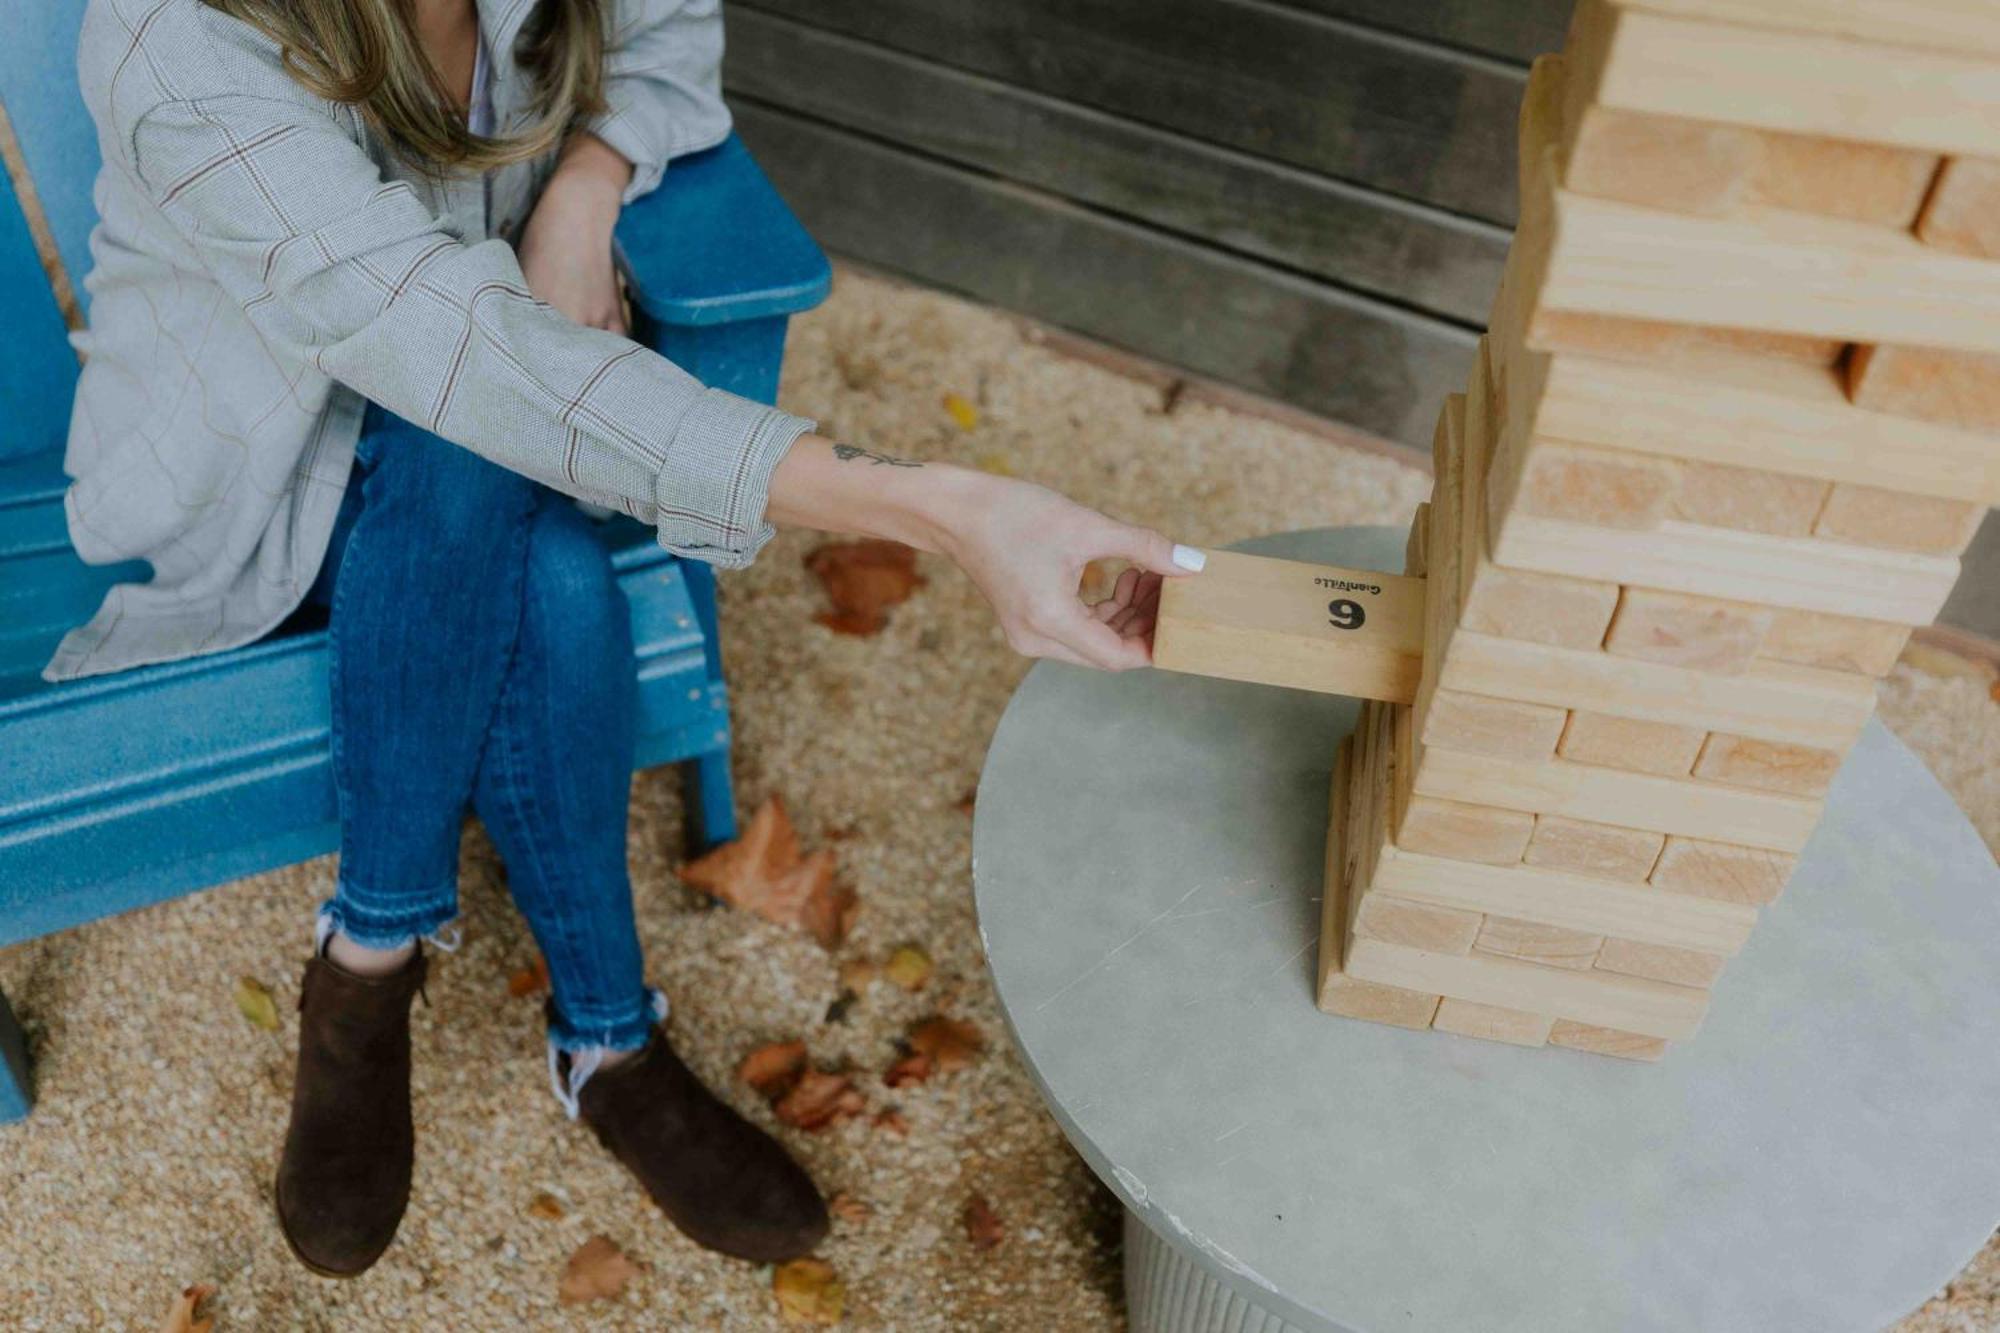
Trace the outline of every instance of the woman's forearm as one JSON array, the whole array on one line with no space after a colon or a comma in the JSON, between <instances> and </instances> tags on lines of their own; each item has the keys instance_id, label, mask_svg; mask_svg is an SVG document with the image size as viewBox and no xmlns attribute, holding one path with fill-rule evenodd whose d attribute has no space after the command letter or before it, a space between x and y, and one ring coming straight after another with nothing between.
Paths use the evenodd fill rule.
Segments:
<instances>
[{"instance_id":1,"label":"woman's forearm","mask_svg":"<svg viewBox=\"0 0 2000 1333\"><path fill-rule=\"evenodd\" d=\"M772 473L766 517L777 526L810 528L837 533L894 540L931 553L946 553L951 535L962 527L967 507L974 504L986 474L948 464L922 463L808 434L798 438Z\"/></svg>"}]
</instances>

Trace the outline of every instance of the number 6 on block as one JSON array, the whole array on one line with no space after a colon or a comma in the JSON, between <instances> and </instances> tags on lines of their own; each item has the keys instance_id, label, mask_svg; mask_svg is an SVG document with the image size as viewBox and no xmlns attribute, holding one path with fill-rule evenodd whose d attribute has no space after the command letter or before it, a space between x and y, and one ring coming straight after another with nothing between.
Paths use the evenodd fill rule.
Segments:
<instances>
[{"instance_id":1,"label":"number 6 on block","mask_svg":"<svg viewBox=\"0 0 2000 1333\"><path fill-rule=\"evenodd\" d=\"M1421 672L1425 613L1425 579L1211 550L1204 571L1195 577L1167 579L1162 588L1153 651L1154 666L1187 673L1400 703L1413 702Z\"/></svg>"}]
</instances>

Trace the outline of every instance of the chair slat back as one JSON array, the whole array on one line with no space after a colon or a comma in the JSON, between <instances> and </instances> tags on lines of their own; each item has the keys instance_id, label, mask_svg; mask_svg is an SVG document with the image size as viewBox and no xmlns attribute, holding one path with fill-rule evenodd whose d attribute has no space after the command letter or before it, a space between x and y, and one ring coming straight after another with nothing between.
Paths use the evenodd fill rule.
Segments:
<instances>
[{"instance_id":1,"label":"chair slat back","mask_svg":"<svg viewBox=\"0 0 2000 1333\"><path fill-rule=\"evenodd\" d=\"M88 237L96 219L92 193L100 158L95 132L77 87L76 54L85 0L37 0L7 6L7 20L0 35L0 106L10 138L9 169L0 180L0 326L8 330L0 357L0 460L19 458L64 443L78 364L67 342L65 321L28 218L33 214L54 240L55 257L79 303L86 300L81 281L89 266ZM13 174L24 171L32 190L17 189Z\"/></svg>"}]
</instances>

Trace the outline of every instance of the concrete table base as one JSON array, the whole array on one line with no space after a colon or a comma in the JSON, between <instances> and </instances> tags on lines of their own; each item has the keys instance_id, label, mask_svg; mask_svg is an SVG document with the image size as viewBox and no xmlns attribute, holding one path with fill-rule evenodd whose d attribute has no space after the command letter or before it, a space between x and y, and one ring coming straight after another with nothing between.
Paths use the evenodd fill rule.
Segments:
<instances>
[{"instance_id":1,"label":"concrete table base","mask_svg":"<svg viewBox=\"0 0 2000 1333\"><path fill-rule=\"evenodd\" d=\"M1135 1333L1638 1330L1877 1330L1926 1300L1978 1250L2000 1217L2000 1157L1991 1132L2000 1093L2000 868L1916 757L1872 723L1841 774L1794 881L1720 981L1705 1029L1654 1066L1517 1048L1328 1018L1311 1004L1327 784L1332 755L1356 715L1351 701L1155 672L1114 677L1044 664L1030 674L997 730L978 796L973 865L981 928L1003 1011L1055 1119L1127 1208L1127 1288ZM1249 545L1261 553L1360 567L1399 568L1401 533L1366 529L1288 535Z\"/></svg>"}]
</instances>

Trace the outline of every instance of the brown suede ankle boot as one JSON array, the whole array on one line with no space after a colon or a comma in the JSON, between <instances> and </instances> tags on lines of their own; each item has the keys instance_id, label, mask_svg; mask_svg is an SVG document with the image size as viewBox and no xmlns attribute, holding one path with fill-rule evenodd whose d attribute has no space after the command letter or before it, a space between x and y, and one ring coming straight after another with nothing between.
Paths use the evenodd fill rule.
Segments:
<instances>
[{"instance_id":1,"label":"brown suede ankle boot","mask_svg":"<svg viewBox=\"0 0 2000 1333\"><path fill-rule=\"evenodd\" d=\"M664 1029L656 1026L648 1046L624 1062L589 1076L578 1096L578 1113L604 1144L637 1178L672 1223L700 1246L756 1262L781 1262L808 1253L828 1232L828 1211L808 1175L776 1140L734 1112L700 1083L669 1045Z\"/></svg>"},{"instance_id":2,"label":"brown suede ankle boot","mask_svg":"<svg viewBox=\"0 0 2000 1333\"><path fill-rule=\"evenodd\" d=\"M276 1209L281 1230L301 1263L323 1277L352 1277L368 1269L390 1245L409 1201L414 1145L410 1100L410 1008L423 984L428 963L420 947L402 969L383 977L361 977L320 956L308 962L301 987L299 1053L291 1117L276 1181Z\"/></svg>"}]
</instances>

